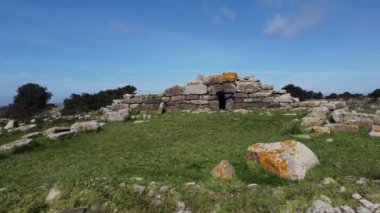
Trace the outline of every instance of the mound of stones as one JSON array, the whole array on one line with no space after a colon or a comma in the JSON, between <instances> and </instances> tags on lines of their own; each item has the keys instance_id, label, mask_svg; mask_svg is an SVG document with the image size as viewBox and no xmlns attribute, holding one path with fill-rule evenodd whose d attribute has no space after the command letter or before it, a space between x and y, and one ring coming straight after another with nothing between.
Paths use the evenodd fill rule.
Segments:
<instances>
[{"instance_id":1,"label":"mound of stones","mask_svg":"<svg viewBox=\"0 0 380 213\"><path fill-rule=\"evenodd\" d=\"M247 149L247 159L248 163L252 163L257 164L267 171L270 172L275 173L281 177L286 179L293 180L300 180L304 179L307 171L319 163L317 156L307 147L303 144L299 142L292 140L287 140L282 142L268 143L258 143L254 144Z\"/></svg>"},{"instance_id":2,"label":"mound of stones","mask_svg":"<svg viewBox=\"0 0 380 213\"><path fill-rule=\"evenodd\" d=\"M159 113L163 113L166 108L187 109L199 108L222 109L243 109L250 106L261 107L272 107L289 106L299 102L299 98L293 98L290 94L283 90L275 91L272 85L266 84L262 84L260 80L253 76L240 77L234 72L225 72L225 73L206 76L200 76L195 80L190 81L184 86L176 85L165 90L163 94L151 95L124 94L123 99L114 100L111 105L100 109L104 120L109 121L125 121L129 116L131 109L140 108L154 108L159 110Z\"/></svg>"},{"instance_id":3,"label":"mound of stones","mask_svg":"<svg viewBox=\"0 0 380 213\"><path fill-rule=\"evenodd\" d=\"M227 72L220 74L205 76L206 77L201 76L194 80L189 82L184 86L177 85L165 90L162 100L169 108L182 108L182 109L198 107L199 108L204 108L219 109L223 106L227 109L234 109L245 108L250 105L262 107L267 106L288 106L292 103L300 101L298 99L292 97L284 91L274 91L272 85L262 84L259 79L255 78L254 76L240 77L239 78L235 72Z\"/></svg>"}]
</instances>

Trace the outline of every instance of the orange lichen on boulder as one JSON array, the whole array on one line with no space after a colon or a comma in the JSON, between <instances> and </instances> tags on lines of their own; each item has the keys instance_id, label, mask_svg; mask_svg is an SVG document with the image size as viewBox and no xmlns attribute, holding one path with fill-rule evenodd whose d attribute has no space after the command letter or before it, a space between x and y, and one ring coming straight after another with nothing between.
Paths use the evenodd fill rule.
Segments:
<instances>
[{"instance_id":1,"label":"orange lichen on boulder","mask_svg":"<svg viewBox=\"0 0 380 213\"><path fill-rule=\"evenodd\" d=\"M231 179L235 177L235 170L233 166L226 160L222 160L217 166L215 166L211 173L215 177L225 179Z\"/></svg>"},{"instance_id":2,"label":"orange lichen on boulder","mask_svg":"<svg viewBox=\"0 0 380 213\"><path fill-rule=\"evenodd\" d=\"M237 79L237 73L235 72L224 72L222 75L223 82L235 82Z\"/></svg>"},{"instance_id":3,"label":"orange lichen on boulder","mask_svg":"<svg viewBox=\"0 0 380 213\"><path fill-rule=\"evenodd\" d=\"M248 162L252 161L259 164L262 168L269 172L277 173L282 178L294 180L303 179L307 170L318 163L317 157L305 146L301 143L297 142L293 140L286 140L282 142L270 143L260 143L254 144L247 149L247 156Z\"/></svg>"}]
</instances>

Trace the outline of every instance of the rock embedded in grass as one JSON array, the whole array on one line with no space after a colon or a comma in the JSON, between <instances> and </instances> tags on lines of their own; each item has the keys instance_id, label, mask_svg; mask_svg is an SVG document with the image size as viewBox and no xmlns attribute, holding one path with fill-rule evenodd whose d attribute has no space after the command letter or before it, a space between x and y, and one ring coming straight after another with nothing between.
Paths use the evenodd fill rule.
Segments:
<instances>
[{"instance_id":1,"label":"rock embedded in grass","mask_svg":"<svg viewBox=\"0 0 380 213\"><path fill-rule=\"evenodd\" d=\"M248 162L256 163L260 165L264 170L278 174L282 178L293 180L300 180L304 179L307 171L319 163L317 156L307 147L303 144L299 142L292 140L287 140L282 142L268 143L260 143L254 144L247 149L247 158Z\"/></svg>"},{"instance_id":2,"label":"rock embedded in grass","mask_svg":"<svg viewBox=\"0 0 380 213\"><path fill-rule=\"evenodd\" d=\"M337 183L334 179L330 177L327 177L323 179L322 182L323 185L337 185Z\"/></svg>"},{"instance_id":3,"label":"rock embedded in grass","mask_svg":"<svg viewBox=\"0 0 380 213\"><path fill-rule=\"evenodd\" d=\"M307 213L335 213L335 211L333 207L328 203L321 200L317 200L313 202L311 206L307 211Z\"/></svg>"},{"instance_id":4,"label":"rock embedded in grass","mask_svg":"<svg viewBox=\"0 0 380 213\"><path fill-rule=\"evenodd\" d=\"M223 179L232 179L236 176L234 167L226 160L222 160L217 166L215 166L211 173L215 177Z\"/></svg>"},{"instance_id":5,"label":"rock embedded in grass","mask_svg":"<svg viewBox=\"0 0 380 213\"><path fill-rule=\"evenodd\" d=\"M29 138L23 138L19 140L17 140L15 141L10 143L4 144L0 146L0 151L5 150L10 150L14 148L19 147L25 146L33 142L33 140Z\"/></svg>"},{"instance_id":6,"label":"rock embedded in grass","mask_svg":"<svg viewBox=\"0 0 380 213\"><path fill-rule=\"evenodd\" d=\"M55 199L59 197L61 193L60 189L56 186L53 187L53 189L52 187L48 193L47 197L45 199L46 202L50 202Z\"/></svg>"},{"instance_id":7,"label":"rock embedded in grass","mask_svg":"<svg viewBox=\"0 0 380 213\"><path fill-rule=\"evenodd\" d=\"M100 126L97 121L93 120L92 121L76 122L70 126L70 130L73 132L78 133L87 132L96 131L100 129Z\"/></svg>"},{"instance_id":8,"label":"rock embedded in grass","mask_svg":"<svg viewBox=\"0 0 380 213\"><path fill-rule=\"evenodd\" d=\"M373 125L369 134L371 137L380 137L380 125Z\"/></svg>"},{"instance_id":9,"label":"rock embedded in grass","mask_svg":"<svg viewBox=\"0 0 380 213\"><path fill-rule=\"evenodd\" d=\"M356 193L355 192L352 196L352 198L357 199L355 200L360 200L362 197L360 194Z\"/></svg>"},{"instance_id":10,"label":"rock embedded in grass","mask_svg":"<svg viewBox=\"0 0 380 213\"><path fill-rule=\"evenodd\" d=\"M41 133L43 132L33 132L28 134L27 134L21 137L22 138L32 138L36 137L43 134Z\"/></svg>"},{"instance_id":11,"label":"rock embedded in grass","mask_svg":"<svg viewBox=\"0 0 380 213\"><path fill-rule=\"evenodd\" d=\"M356 212L359 213L372 213L372 211L362 206L360 206L356 208Z\"/></svg>"},{"instance_id":12,"label":"rock embedded in grass","mask_svg":"<svg viewBox=\"0 0 380 213\"><path fill-rule=\"evenodd\" d=\"M133 187L133 189L135 192L142 193L144 192L146 187L142 185L138 184L134 184Z\"/></svg>"},{"instance_id":13,"label":"rock embedded in grass","mask_svg":"<svg viewBox=\"0 0 380 213\"><path fill-rule=\"evenodd\" d=\"M342 213L355 213L354 209L347 205L342 205L344 206L340 206L340 209Z\"/></svg>"}]
</instances>

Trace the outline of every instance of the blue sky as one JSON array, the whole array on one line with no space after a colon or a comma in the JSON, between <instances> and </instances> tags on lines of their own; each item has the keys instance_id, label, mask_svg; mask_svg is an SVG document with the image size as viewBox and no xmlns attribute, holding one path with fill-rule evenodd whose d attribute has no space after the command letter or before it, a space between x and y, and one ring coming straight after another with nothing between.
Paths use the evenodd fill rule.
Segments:
<instances>
[{"instance_id":1,"label":"blue sky","mask_svg":"<svg viewBox=\"0 0 380 213\"><path fill-rule=\"evenodd\" d=\"M326 93L347 91L366 93L380 87L380 1L374 0L243 0L236 1L210 0L124 0L117 1L73 0L0 0L0 104L6 104L12 101L18 86L30 82L38 83L47 87L54 94L52 102L60 102L72 93L93 92L131 84L137 86L139 93L160 93L164 88L177 84L183 84L201 74L209 74L232 70L242 75L255 75L266 83L272 83L278 89L291 82L302 87Z\"/></svg>"}]
</instances>

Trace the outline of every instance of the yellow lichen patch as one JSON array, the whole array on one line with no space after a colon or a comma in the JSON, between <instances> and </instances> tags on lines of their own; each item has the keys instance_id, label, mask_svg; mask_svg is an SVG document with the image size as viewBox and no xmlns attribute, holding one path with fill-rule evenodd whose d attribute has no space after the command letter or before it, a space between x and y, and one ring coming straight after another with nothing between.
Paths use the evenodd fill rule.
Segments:
<instances>
[{"instance_id":1,"label":"yellow lichen patch","mask_svg":"<svg viewBox=\"0 0 380 213\"><path fill-rule=\"evenodd\" d=\"M224 72L222 75L223 81L226 82L233 82L237 80L237 73L235 72Z\"/></svg>"},{"instance_id":2,"label":"yellow lichen patch","mask_svg":"<svg viewBox=\"0 0 380 213\"><path fill-rule=\"evenodd\" d=\"M289 178L293 175L289 173L288 172L288 162L287 160L282 158L282 153L285 151L281 149L282 150L270 151L266 151L258 153L260 165L267 171L276 173L281 177L285 178Z\"/></svg>"},{"instance_id":3,"label":"yellow lichen patch","mask_svg":"<svg viewBox=\"0 0 380 213\"><path fill-rule=\"evenodd\" d=\"M372 131L378 133L380 133L380 126L376 125L373 125L372 127Z\"/></svg>"}]
</instances>

